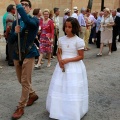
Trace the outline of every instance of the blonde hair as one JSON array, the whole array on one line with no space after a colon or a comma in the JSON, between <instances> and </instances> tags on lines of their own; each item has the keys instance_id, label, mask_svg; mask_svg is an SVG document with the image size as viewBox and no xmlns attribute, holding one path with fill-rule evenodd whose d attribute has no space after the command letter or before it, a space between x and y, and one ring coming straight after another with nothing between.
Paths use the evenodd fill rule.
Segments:
<instances>
[{"instance_id":1,"label":"blonde hair","mask_svg":"<svg viewBox=\"0 0 120 120\"><path fill-rule=\"evenodd\" d=\"M109 8L105 8L104 11L108 12L110 15L110 9Z\"/></svg>"},{"instance_id":2,"label":"blonde hair","mask_svg":"<svg viewBox=\"0 0 120 120\"><path fill-rule=\"evenodd\" d=\"M43 12L44 15L44 12L48 12L50 15L50 13L49 9L44 9Z\"/></svg>"}]
</instances>

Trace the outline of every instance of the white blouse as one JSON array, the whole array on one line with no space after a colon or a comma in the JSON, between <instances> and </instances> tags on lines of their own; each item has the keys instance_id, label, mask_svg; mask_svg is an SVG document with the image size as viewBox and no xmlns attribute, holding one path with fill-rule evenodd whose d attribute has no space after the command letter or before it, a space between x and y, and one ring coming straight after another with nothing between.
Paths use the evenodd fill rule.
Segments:
<instances>
[{"instance_id":1,"label":"white blouse","mask_svg":"<svg viewBox=\"0 0 120 120\"><path fill-rule=\"evenodd\" d=\"M114 20L112 16L108 16L106 19L103 15L101 21L101 26L100 30L103 31L105 30L103 29L112 30L113 30L113 27L112 26L108 26L106 25L114 22ZM103 25L105 26L102 26Z\"/></svg>"}]
</instances>

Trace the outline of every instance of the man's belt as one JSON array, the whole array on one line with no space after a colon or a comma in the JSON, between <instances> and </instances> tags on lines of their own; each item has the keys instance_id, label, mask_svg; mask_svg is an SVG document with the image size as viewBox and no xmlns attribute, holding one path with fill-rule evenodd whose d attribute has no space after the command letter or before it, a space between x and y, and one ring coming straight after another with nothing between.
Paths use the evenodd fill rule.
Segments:
<instances>
[{"instance_id":1,"label":"man's belt","mask_svg":"<svg viewBox=\"0 0 120 120\"><path fill-rule=\"evenodd\" d=\"M85 26L81 25L83 26L80 27L87 27Z\"/></svg>"}]
</instances>

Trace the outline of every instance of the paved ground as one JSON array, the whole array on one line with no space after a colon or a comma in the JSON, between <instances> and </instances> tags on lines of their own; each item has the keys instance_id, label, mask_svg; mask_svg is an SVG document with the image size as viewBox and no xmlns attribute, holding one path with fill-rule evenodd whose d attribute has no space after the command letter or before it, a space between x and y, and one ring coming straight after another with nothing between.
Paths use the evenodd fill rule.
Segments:
<instances>
[{"instance_id":1,"label":"paved ground","mask_svg":"<svg viewBox=\"0 0 120 120\"><path fill-rule=\"evenodd\" d=\"M86 66L87 70L89 86L89 111L87 115L82 119L85 120L120 120L120 67L120 43L116 43L118 44L118 50L117 52L113 52L111 56L108 56L107 53L108 48L106 46L104 49L104 53L102 57L96 57L96 52L97 54L98 50L95 46L96 45L91 45L91 50L87 52L85 52L85 57L84 62ZM0 65L4 68L0 69L0 120L10 120L12 114L16 108L17 103L20 97L21 89L20 85L18 83L16 76L14 67L12 67L8 66L5 60L5 56L4 52L5 48L5 41L4 43L2 39L0 42ZM34 70L33 75L33 85L35 89L39 96L39 99L33 106L25 108L25 115L19 120L50 120L48 116L49 116L45 108L45 102L48 88L53 71L57 61L55 58L53 61L52 59L52 66L49 68L46 67L46 60L43 62L45 62L42 67L42 69L36 70Z\"/></svg>"},{"instance_id":2,"label":"paved ground","mask_svg":"<svg viewBox=\"0 0 120 120\"><path fill-rule=\"evenodd\" d=\"M118 50L117 52L113 52L111 56L106 55L108 51L108 47L104 47L104 53L102 57L96 57L98 50L95 46L96 45L90 45L91 50L86 52L85 53L85 57L84 62L86 66L88 76L89 88L89 111L85 117L81 120L120 120L120 43L116 43L118 44ZM12 114L16 108L18 100L19 100L21 91L21 88L17 80L14 67L12 67L8 66L6 61L5 60L5 43L4 39L0 39L0 66L4 67L0 70L0 120L10 120ZM33 75L33 84L34 88L39 96L39 99L33 106L25 108L25 115L19 120L51 120L53 119L49 119L49 115L46 110L45 108L45 104L47 93L48 88L52 74L54 70L57 60L53 58L52 62L52 66L49 68L46 67L46 60L43 62L45 62L42 67L42 69L36 70L34 70ZM62 32L61 35L63 34Z\"/></svg>"}]
</instances>

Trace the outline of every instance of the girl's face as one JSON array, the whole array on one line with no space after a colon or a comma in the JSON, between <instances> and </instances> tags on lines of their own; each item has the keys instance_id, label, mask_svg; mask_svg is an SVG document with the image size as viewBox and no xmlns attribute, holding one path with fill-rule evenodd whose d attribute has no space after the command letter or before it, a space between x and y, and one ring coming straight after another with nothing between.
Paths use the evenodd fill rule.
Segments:
<instances>
[{"instance_id":1,"label":"girl's face","mask_svg":"<svg viewBox=\"0 0 120 120\"><path fill-rule=\"evenodd\" d=\"M72 26L71 22L66 22L65 25L65 33L68 35L72 35Z\"/></svg>"}]
</instances>

